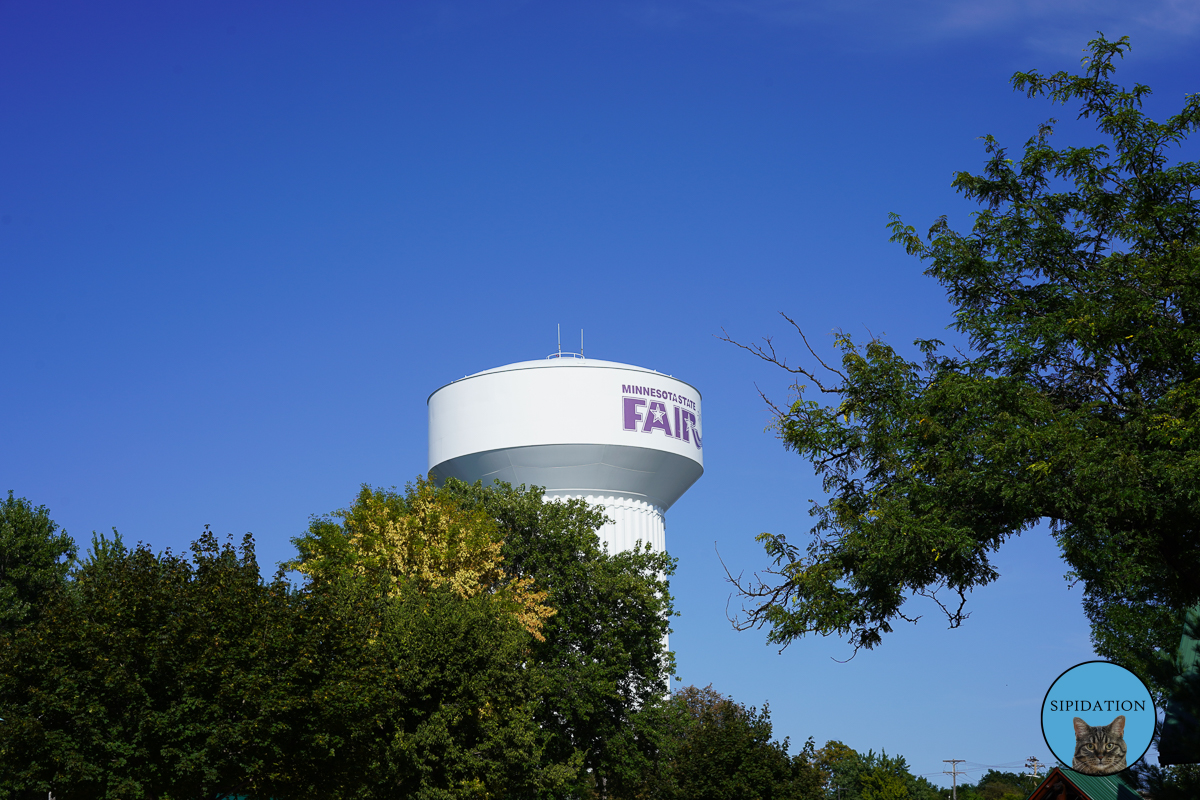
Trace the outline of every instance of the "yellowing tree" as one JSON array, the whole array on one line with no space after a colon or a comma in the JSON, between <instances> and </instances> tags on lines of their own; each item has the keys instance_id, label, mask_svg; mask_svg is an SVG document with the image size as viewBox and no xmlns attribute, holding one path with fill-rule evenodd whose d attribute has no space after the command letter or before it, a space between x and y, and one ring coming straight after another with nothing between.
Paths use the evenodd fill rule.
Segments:
<instances>
[{"instance_id":1,"label":"yellowing tree","mask_svg":"<svg viewBox=\"0 0 1200 800\"><path fill-rule=\"evenodd\" d=\"M544 602L549 594L536 588L532 578L511 576L503 568L503 537L493 518L481 510L464 508L455 497L421 478L403 493L364 486L349 508L337 511L330 517L314 519L307 534L294 540L301 555L286 566L318 580L339 573L387 575L392 593L448 587L459 596L467 599L487 592L509 602L520 624L539 641L543 641L542 624L556 612Z\"/></svg>"}]
</instances>

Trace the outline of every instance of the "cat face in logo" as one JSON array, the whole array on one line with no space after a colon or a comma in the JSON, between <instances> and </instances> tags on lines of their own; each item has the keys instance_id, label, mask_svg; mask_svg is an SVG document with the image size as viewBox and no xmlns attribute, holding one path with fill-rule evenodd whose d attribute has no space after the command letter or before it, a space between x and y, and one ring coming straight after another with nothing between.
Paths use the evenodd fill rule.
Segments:
<instances>
[{"instance_id":1,"label":"cat face in logo","mask_svg":"<svg viewBox=\"0 0 1200 800\"><path fill-rule=\"evenodd\" d=\"M1126 768L1126 745L1123 738L1125 715L1119 715L1111 724L1104 726L1089 726L1082 718L1075 717L1073 721L1076 738L1076 743L1072 765L1073 770L1090 775L1109 775L1114 774Z\"/></svg>"}]
</instances>

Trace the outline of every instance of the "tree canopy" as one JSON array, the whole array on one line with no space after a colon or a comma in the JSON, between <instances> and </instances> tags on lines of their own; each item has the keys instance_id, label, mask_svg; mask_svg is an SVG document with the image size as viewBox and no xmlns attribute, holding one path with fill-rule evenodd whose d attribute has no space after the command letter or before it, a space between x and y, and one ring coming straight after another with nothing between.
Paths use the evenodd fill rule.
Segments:
<instances>
[{"instance_id":1,"label":"tree canopy","mask_svg":"<svg viewBox=\"0 0 1200 800\"><path fill-rule=\"evenodd\" d=\"M603 511L581 500L545 501L541 487L469 484L450 479L442 489L465 509L482 512L494 521L503 539L504 569L517 578L532 580L555 612L545 622L543 639L532 644L533 660L543 674L542 701L534 712L540 727L549 734L547 758L565 763L577 758L583 767L570 791L580 796L609 796L631 782L653 763L657 735L653 730L654 710L667 697L675 663L664 642L674 612L669 580L675 569L675 559L649 549L609 553L596 535L604 520Z\"/></svg>"},{"instance_id":2,"label":"tree canopy","mask_svg":"<svg viewBox=\"0 0 1200 800\"><path fill-rule=\"evenodd\" d=\"M668 555L647 550L608 554L595 533L604 522L603 512L581 500L547 502L540 487L468 484L452 479L440 488L420 479L403 491L364 487L349 508L312 521L307 533L295 540L299 554L291 565L312 577L314 587L326 581L373 575L385 583L397 581L408 591L436 585L466 597L488 597L533 635L522 660L527 676L537 679L537 699L527 707L543 738L541 760L562 768L571 794L608 796L652 762L655 736L647 726L666 694L673 665L664 647L672 610L668 579L675 565Z\"/></svg>"},{"instance_id":3,"label":"tree canopy","mask_svg":"<svg viewBox=\"0 0 1200 800\"><path fill-rule=\"evenodd\" d=\"M912 775L903 756L888 756L886 752L875 753L873 749L861 754L838 740L826 742L823 747L812 752L811 759L821 776L826 797L844 800L941 800L940 791L926 779Z\"/></svg>"},{"instance_id":4,"label":"tree canopy","mask_svg":"<svg viewBox=\"0 0 1200 800\"><path fill-rule=\"evenodd\" d=\"M480 508L465 508L458 498L420 478L403 493L364 486L350 507L313 521L308 533L294 540L300 555L285 566L317 579L348 573L379 576L393 586L392 593L446 587L464 599L487 593L511 603L524 628L541 641L543 622L555 612L543 603L548 593L534 589L532 577L516 575L503 567L502 533L496 521Z\"/></svg>"},{"instance_id":5,"label":"tree canopy","mask_svg":"<svg viewBox=\"0 0 1200 800\"><path fill-rule=\"evenodd\" d=\"M76 555L75 543L64 531L60 531L44 506L35 507L25 498L16 498L10 489L7 499L0 501L0 633L11 630L33 619L46 595L62 584Z\"/></svg>"},{"instance_id":6,"label":"tree canopy","mask_svg":"<svg viewBox=\"0 0 1200 800\"><path fill-rule=\"evenodd\" d=\"M0 641L0 794L20 797L35 792L94 798L218 797L231 792L251 793L245 776L258 772L270 749L264 736L280 648L286 644L277 615L284 584L261 582L250 538L239 552L206 533L193 547L194 560L169 554L156 555L144 546L129 549L119 540L95 539L91 555L73 572L71 584L47 597L37 620Z\"/></svg>"},{"instance_id":7,"label":"tree canopy","mask_svg":"<svg viewBox=\"0 0 1200 800\"><path fill-rule=\"evenodd\" d=\"M544 694L544 672L530 661L536 639L512 581L489 570L498 557L492 521L436 496L424 484L402 496L370 492L351 510L376 523L401 499L409 518L401 526L366 526L388 540L368 557L326 562L303 587L292 587L282 576L262 580L249 535L238 549L205 531L186 557L101 538L64 584L42 595L37 618L0 640L0 794L136 799L142 797L252 798L373 797L455 798L556 796L578 775L581 757L559 760L547 749L552 737L535 718ZM399 570L388 548L399 542L425 553ZM462 581L464 572L493 578Z\"/></svg>"},{"instance_id":8,"label":"tree canopy","mask_svg":"<svg viewBox=\"0 0 1200 800\"><path fill-rule=\"evenodd\" d=\"M981 174L958 173L952 187L979 205L970 232L955 231L943 216L922 236L893 214L891 238L928 265L925 273L943 285L954 308L952 327L970 342L966 351L919 339L920 360L909 360L880 338L860 344L844 333L835 337L841 363L827 364L809 347L814 366L790 366L771 343L742 346L796 375L794 402L776 409L775 428L784 445L812 462L829 498L813 505L813 539L803 548L779 533L760 536L775 567L739 584L747 606L739 624L768 627L771 640L783 644L809 634L846 635L855 649L875 647L896 621L916 617L907 604L916 595L935 599L954 627L964 621L967 594L999 577L991 557L1005 541L1047 520L1075 580L1081 584L1097 651L1148 676L1155 653L1175 650L1184 610L1200 599L1200 323L1200 164L1170 159L1200 123L1200 95L1187 96L1180 112L1159 123L1141 110L1150 88L1114 83L1115 64L1130 44L1101 37L1091 42L1080 74L1019 72L1011 79L1015 89L1059 104L1078 103L1080 119L1093 121L1104 141L1086 146L1051 147L1055 119L1044 123L1015 158L993 137L984 137L988 159ZM829 399L818 402L806 394L810 386Z\"/></svg>"},{"instance_id":9,"label":"tree canopy","mask_svg":"<svg viewBox=\"0 0 1200 800\"><path fill-rule=\"evenodd\" d=\"M961 800L1025 800L1037 786L1039 781L1031 774L1020 774L989 769L976 783L959 783L956 788L957 797ZM951 789L942 789L940 795L946 800L950 800L952 793Z\"/></svg>"},{"instance_id":10,"label":"tree canopy","mask_svg":"<svg viewBox=\"0 0 1200 800\"><path fill-rule=\"evenodd\" d=\"M822 775L815 765L811 740L798 755L788 755L789 740L774 740L769 710L748 707L720 694L711 688L686 687L674 694L670 708L678 720L677 732L667 748L666 765L656 776L669 789L660 796L685 800L816 800L823 797Z\"/></svg>"},{"instance_id":11,"label":"tree canopy","mask_svg":"<svg viewBox=\"0 0 1200 800\"><path fill-rule=\"evenodd\" d=\"M668 581L675 562L650 548L609 554L597 536L604 512L582 501L546 502L540 488L417 482L403 491L363 488L347 509L313 519L292 563L307 579L293 586L282 569L267 581L261 576L250 534L237 547L205 530L185 556L95 536L89 554L32 594L26 621L0 634L0 796L110 798L194 797L212 800L347 797L437 800L525 798L819 800L838 787L846 800L934 799L901 759L856 752L835 742L789 755L789 742L774 740L769 709L747 707L709 688L667 693L672 661L664 642L673 611ZM58 541L45 508L21 529L40 541ZM18 513L36 510L20 499Z\"/></svg>"}]
</instances>

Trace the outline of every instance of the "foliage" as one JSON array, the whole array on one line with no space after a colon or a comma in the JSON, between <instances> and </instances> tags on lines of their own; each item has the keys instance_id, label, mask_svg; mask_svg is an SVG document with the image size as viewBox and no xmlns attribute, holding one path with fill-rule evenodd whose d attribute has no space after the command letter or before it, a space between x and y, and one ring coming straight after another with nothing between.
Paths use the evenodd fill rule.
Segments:
<instances>
[{"instance_id":1,"label":"foliage","mask_svg":"<svg viewBox=\"0 0 1200 800\"><path fill-rule=\"evenodd\" d=\"M504 569L516 578L528 578L549 593L547 601L557 612L544 623L544 641L533 643L532 658L545 680L536 719L549 736L547 759L560 764L579 757L586 768L571 791L580 797L592 792L604 796L636 783L653 764L662 735L658 706L667 693L674 662L664 643L673 611L668 581L675 563L667 554L643 550L610 554L602 547L596 532L605 520L602 512L581 500L545 501L540 487L469 484L450 479L442 489L465 508L485 513L495 522L503 538Z\"/></svg>"},{"instance_id":2,"label":"foliage","mask_svg":"<svg viewBox=\"0 0 1200 800\"><path fill-rule=\"evenodd\" d=\"M307 534L294 540L301 555L286 566L311 577L333 572L384 575L392 584L394 594L402 588L423 591L446 586L463 599L490 592L512 603L517 617L535 638L542 639L541 626L555 611L542 603L547 594L533 588L532 579L511 575L502 568L502 536L495 522L483 511L464 508L450 493L438 491L430 482L420 479L403 493L364 486L351 506L328 517L314 519Z\"/></svg>"},{"instance_id":3,"label":"foliage","mask_svg":"<svg viewBox=\"0 0 1200 800\"><path fill-rule=\"evenodd\" d=\"M997 771L990 768L976 784L959 784L956 789L958 800L1025 800L1037 786L1038 781L1031 775ZM941 789L941 797L949 799L952 793L950 789Z\"/></svg>"},{"instance_id":4,"label":"foliage","mask_svg":"<svg viewBox=\"0 0 1200 800\"><path fill-rule=\"evenodd\" d=\"M15 498L10 490L7 499L0 502L0 634L10 631L34 618L45 596L61 586L76 555L76 548L72 539L50 519L48 510L43 506L35 507L25 498Z\"/></svg>"},{"instance_id":5,"label":"foliage","mask_svg":"<svg viewBox=\"0 0 1200 800\"><path fill-rule=\"evenodd\" d=\"M608 796L639 776L652 761L658 735L652 710L666 693L672 662L663 648L672 608L667 578L674 570L670 557L646 551L609 554L601 546L595 531L604 523L603 513L580 500L546 502L540 488L470 485L452 480L440 488L420 480L402 492L364 488L349 509L313 521L307 534L295 540L300 555L291 565L313 578L313 590L323 584L368 579L395 586L401 595L442 587L466 598L487 598L498 608L506 608L534 637L526 646L524 683L537 682L537 700L527 706L543 739L538 760L555 778L542 781L546 787L571 774L571 794Z\"/></svg>"},{"instance_id":6,"label":"foliage","mask_svg":"<svg viewBox=\"0 0 1200 800\"><path fill-rule=\"evenodd\" d=\"M1133 769L1132 781L1145 796L1154 800L1194 800L1200 796L1200 764L1165 766L1147 765L1140 761Z\"/></svg>"},{"instance_id":7,"label":"foliage","mask_svg":"<svg viewBox=\"0 0 1200 800\"><path fill-rule=\"evenodd\" d=\"M799 755L788 756L788 739L773 741L769 710L766 706L760 712L721 695L710 688L689 687L674 693L671 706L681 724L660 779L670 788L659 796L691 800L813 800L822 797L821 775L812 762L814 756L811 739Z\"/></svg>"},{"instance_id":8,"label":"foliage","mask_svg":"<svg viewBox=\"0 0 1200 800\"><path fill-rule=\"evenodd\" d=\"M186 558L100 537L64 587L39 594L40 614L0 643L0 797L52 791L61 796L107 798L174 797L323 798L625 797L671 751L675 720L665 698L672 661L664 646L671 610L669 556L648 551L607 554L595 536L604 514L580 501L544 502L540 489L418 483L403 493L365 489L346 512L313 521L293 563L309 578L303 587L261 579L249 535L238 550L205 532Z\"/></svg>"},{"instance_id":9,"label":"foliage","mask_svg":"<svg viewBox=\"0 0 1200 800\"><path fill-rule=\"evenodd\" d=\"M11 796L50 791L63 796L103 798L212 797L251 789L244 778L260 770L269 753L263 743L269 728L263 700L273 691L270 671L251 667L276 663L281 645L276 617L286 585L261 582L251 539L246 537L239 552L206 532L193 547L194 563L169 553L156 555L143 545L130 550L117 540L96 539L95 553L76 570L71 592L58 592L45 606L39 620L0 640L0 794Z\"/></svg>"},{"instance_id":10,"label":"foliage","mask_svg":"<svg viewBox=\"0 0 1200 800\"><path fill-rule=\"evenodd\" d=\"M550 682L535 655L556 615L532 577L513 570L503 551L505 531L487 510L420 479L402 492L364 487L349 508L313 521L305 535L294 540L299 554L289 565L312 579L303 595L312 607L305 619L323 621L303 637L315 660L328 650L327 642L344 642L348 648L325 660L328 670L311 676L306 691L313 700L295 710L297 725L312 714L322 719L302 750L323 755L291 780L302 784L308 775L322 777L307 790L316 797L347 792L365 773L379 792L435 798L553 794L578 776L581 754L554 747L554 734L541 723L541 716L562 712L544 699Z\"/></svg>"},{"instance_id":11,"label":"foliage","mask_svg":"<svg viewBox=\"0 0 1200 800\"><path fill-rule=\"evenodd\" d=\"M366 798L412 797L426 799L532 797L541 792L555 792L576 772L573 765L550 763L544 757L544 737L532 716L539 688L538 673L525 667L531 638L505 604L489 593L463 598L449 585L395 592L395 584L379 575L318 580L298 596L294 655L280 679L286 687L274 711L283 766L261 782L262 796L281 798L359 797Z\"/></svg>"},{"instance_id":12,"label":"foliage","mask_svg":"<svg viewBox=\"0 0 1200 800\"><path fill-rule=\"evenodd\" d=\"M0 797L52 791L59 796L131 800L162 797L353 798L411 797L427 799L527 797L558 790L576 772L573 765L550 763L543 756L544 736L533 717L540 673L527 667L531 638L504 597L486 592L464 598L451 584L400 583L383 573L329 573L297 592L279 574L272 582L261 581L250 536L236 549L206 532L193 547L190 559L101 538L73 576L71 591L58 592L38 620L0 642Z\"/></svg>"},{"instance_id":13,"label":"foliage","mask_svg":"<svg viewBox=\"0 0 1200 800\"><path fill-rule=\"evenodd\" d=\"M923 238L893 215L893 239L924 260L955 306L954 328L970 340L970 352L949 351L937 340L918 340L924 360L909 362L879 338L862 345L838 335L841 366L789 367L770 343L747 347L833 396L832 406L806 399L802 384L792 405L777 409L776 429L786 445L811 461L830 496L814 507L814 538L804 552L780 534L761 537L776 567L754 581L737 583L749 605L740 624L768 626L772 641L783 644L812 633L847 635L855 648L876 646L897 619L913 619L904 606L914 595L933 597L954 627L964 620L967 593L999 577L990 557L1008 539L1048 519L1074 580L1082 584L1096 651L1148 677L1157 652L1174 649L1184 609L1200 600L1200 535L1200 311L1200 164L1169 162L1168 153L1200 124L1200 95L1188 97L1181 112L1160 124L1140 111L1148 87L1121 88L1109 79L1129 43L1100 37L1091 43L1082 74L1016 73L1014 88L1058 103L1081 102L1080 118L1094 120L1108 144L1054 149L1049 143L1054 121L1044 124L1015 161L995 139L984 137L989 158L982 175L960 173L952 185L980 206L970 233L958 233L941 217Z\"/></svg>"},{"instance_id":14,"label":"foliage","mask_svg":"<svg viewBox=\"0 0 1200 800\"><path fill-rule=\"evenodd\" d=\"M910 773L905 759L900 756L890 757L884 752L876 754L872 750L862 755L839 741L831 741L813 754L813 761L822 778L826 797L841 800L940 800L938 789L924 778L914 776Z\"/></svg>"}]
</instances>

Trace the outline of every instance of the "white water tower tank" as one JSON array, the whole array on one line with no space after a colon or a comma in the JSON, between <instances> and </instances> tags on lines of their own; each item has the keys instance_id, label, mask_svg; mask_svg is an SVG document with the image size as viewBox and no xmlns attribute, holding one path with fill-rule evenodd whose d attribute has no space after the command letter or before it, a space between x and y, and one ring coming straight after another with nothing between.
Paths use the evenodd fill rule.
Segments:
<instances>
[{"instance_id":1,"label":"white water tower tank","mask_svg":"<svg viewBox=\"0 0 1200 800\"><path fill-rule=\"evenodd\" d=\"M516 363L473 374L439 388L429 396L429 468L438 484L451 477L487 485L498 479L515 485L544 486L546 498L581 498L604 509L611 521L598 532L611 553L629 549L639 541L649 543L657 551L665 551L665 513L703 473L701 395L693 386L670 376L631 365L564 355L543 360Z\"/></svg>"}]
</instances>

